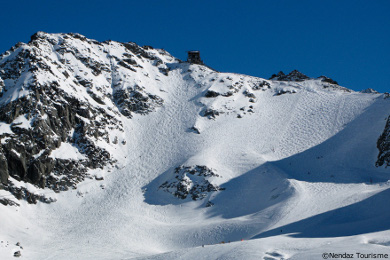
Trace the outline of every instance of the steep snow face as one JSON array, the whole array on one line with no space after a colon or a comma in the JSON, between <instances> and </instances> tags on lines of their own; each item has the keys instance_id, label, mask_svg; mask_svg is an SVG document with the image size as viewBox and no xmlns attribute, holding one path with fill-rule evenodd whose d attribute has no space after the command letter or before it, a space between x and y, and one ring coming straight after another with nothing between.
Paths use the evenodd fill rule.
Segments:
<instances>
[{"instance_id":1,"label":"steep snow face","mask_svg":"<svg viewBox=\"0 0 390 260\"><path fill-rule=\"evenodd\" d=\"M131 259L212 259L216 257L238 259L313 259L342 242L349 251L363 248L366 252L389 246L389 211L386 202L389 198L389 173L387 168L374 166L378 159L377 140L386 151L386 126L390 102L383 94L363 94L346 89L324 76L314 79L297 72L286 78L265 79L231 73L219 73L205 66L182 62L162 50L111 41L101 43L77 34L48 34L39 32L26 44L19 44L0 57L0 85L2 93L0 100L0 176L4 187L0 191L0 202L5 205L0 212L0 241L0 259L12 259L15 252L21 251L22 256L31 259Z\"/></svg>"}]
</instances>

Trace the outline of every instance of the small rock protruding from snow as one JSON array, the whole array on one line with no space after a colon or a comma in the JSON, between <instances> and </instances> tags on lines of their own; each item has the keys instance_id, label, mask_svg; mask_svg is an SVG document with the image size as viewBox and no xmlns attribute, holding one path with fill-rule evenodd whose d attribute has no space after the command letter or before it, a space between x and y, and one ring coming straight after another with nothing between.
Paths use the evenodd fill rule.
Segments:
<instances>
[{"instance_id":1,"label":"small rock protruding from snow","mask_svg":"<svg viewBox=\"0 0 390 260\"><path fill-rule=\"evenodd\" d=\"M285 94L293 94L298 92L294 89L280 89L282 90L278 90L276 94L275 95L275 96L279 96Z\"/></svg>"},{"instance_id":2,"label":"small rock protruding from snow","mask_svg":"<svg viewBox=\"0 0 390 260\"><path fill-rule=\"evenodd\" d=\"M220 95L221 94L212 90L208 90L205 94L205 97L208 98L212 98L216 97Z\"/></svg>"},{"instance_id":3,"label":"small rock protruding from snow","mask_svg":"<svg viewBox=\"0 0 390 260\"><path fill-rule=\"evenodd\" d=\"M220 113L220 112L216 110L211 108L208 108L204 110L201 115L204 117L207 117L209 119L214 119L221 114Z\"/></svg>"},{"instance_id":4,"label":"small rock protruding from snow","mask_svg":"<svg viewBox=\"0 0 390 260\"><path fill-rule=\"evenodd\" d=\"M328 77L321 75L323 76L321 76L317 78L324 82L326 82L332 84L338 85L338 82Z\"/></svg>"},{"instance_id":5,"label":"small rock protruding from snow","mask_svg":"<svg viewBox=\"0 0 390 260\"><path fill-rule=\"evenodd\" d=\"M200 134L200 130L195 126L194 126L190 128L191 131L195 133Z\"/></svg>"}]
</instances>

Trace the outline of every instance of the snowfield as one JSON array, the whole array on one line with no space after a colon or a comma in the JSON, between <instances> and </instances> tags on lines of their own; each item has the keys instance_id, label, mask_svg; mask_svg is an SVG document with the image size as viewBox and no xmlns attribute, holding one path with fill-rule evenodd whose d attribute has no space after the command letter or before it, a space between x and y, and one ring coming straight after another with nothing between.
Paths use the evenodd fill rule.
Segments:
<instances>
[{"instance_id":1,"label":"snowfield","mask_svg":"<svg viewBox=\"0 0 390 260\"><path fill-rule=\"evenodd\" d=\"M0 210L0 259L14 259L14 252L21 251L21 259L265 259L323 259L323 253L358 254L390 254L390 169L375 166L378 154L376 143L384 128L390 109L390 99L385 99L383 94L369 94L346 91L331 84L326 85L319 79L309 79L301 82L268 80L231 73L218 73L204 66L165 60L169 69L168 76L163 76L146 61L138 72L124 83L142 82L150 93L156 94L164 100L163 105L147 115L135 114L130 118L117 114L123 124L124 132L120 138L126 141L126 145L117 146L107 145L112 157L118 160L115 165L91 170L91 174L100 178L84 180L74 189L59 193L29 185L29 189L57 200L55 203L31 205L22 200L15 200L20 206L2 206ZM177 166L206 166L219 176L196 177L224 189L204 193L204 199L192 200L190 196L181 199L159 188L165 181L175 179L174 170ZM51 157L84 159L83 155L71 144L63 143ZM1 121L0 130L9 133L10 127ZM216 116L206 116L207 108L219 112ZM20 117L20 127L28 127L27 119ZM211 90L219 94L213 98L204 96ZM186 192L196 184L183 182ZM264 81L270 84L257 89L253 87ZM0 196L12 197L5 190L0 190ZM16 95L9 92L3 98L14 99ZM19 187L28 184L13 180ZM109 50L120 52L119 47Z\"/></svg>"}]
</instances>

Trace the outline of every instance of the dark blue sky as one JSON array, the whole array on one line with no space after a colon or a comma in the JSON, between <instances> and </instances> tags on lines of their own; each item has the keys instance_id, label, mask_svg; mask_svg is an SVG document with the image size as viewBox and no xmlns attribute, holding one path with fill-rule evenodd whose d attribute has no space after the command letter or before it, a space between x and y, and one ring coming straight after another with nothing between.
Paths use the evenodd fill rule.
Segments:
<instances>
[{"instance_id":1,"label":"dark blue sky","mask_svg":"<svg viewBox=\"0 0 390 260\"><path fill-rule=\"evenodd\" d=\"M77 32L87 37L101 41L109 39L123 42L132 41L142 45L150 45L157 48L163 48L180 59L186 59L185 51L195 49L200 50L202 58L208 65L220 71L240 73L267 78L281 70L288 73L295 68L312 77L323 75L329 76L344 86L358 91L370 87L382 92L390 91L390 0L332 0L324 1L302 0L298 1L278 0L267 1L253 0L195 1L171 0L159 1L103 0L87 1L29 1L2 1L0 8L1 12L0 29L0 52L4 52L17 42L28 42L31 35L37 31L54 32Z\"/></svg>"}]
</instances>

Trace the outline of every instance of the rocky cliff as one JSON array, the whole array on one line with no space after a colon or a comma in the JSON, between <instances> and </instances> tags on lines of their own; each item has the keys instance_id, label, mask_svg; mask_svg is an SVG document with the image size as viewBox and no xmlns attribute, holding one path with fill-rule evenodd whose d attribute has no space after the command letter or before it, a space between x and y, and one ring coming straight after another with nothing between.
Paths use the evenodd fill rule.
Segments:
<instances>
[{"instance_id":1,"label":"rocky cliff","mask_svg":"<svg viewBox=\"0 0 390 260\"><path fill-rule=\"evenodd\" d=\"M0 179L4 189L8 190L16 196L22 190L18 188L12 189L12 180L29 182L40 187L47 187L55 191L67 190L86 178L92 178L88 174L88 169L100 168L111 165L117 160L109 152L117 146L126 145L121 116L131 118L134 113L147 114L163 104L163 100L157 95L159 77L147 78L150 71L165 77L169 70L167 63L176 60L163 50L156 50L147 46L141 47L133 43L121 43L112 41L100 42L88 39L78 34L50 34L39 32L32 36L29 44L19 43L0 56ZM24 197L32 196L27 192Z\"/></svg>"},{"instance_id":2,"label":"rocky cliff","mask_svg":"<svg viewBox=\"0 0 390 260\"><path fill-rule=\"evenodd\" d=\"M384 130L377 142L377 147L379 151L378 158L377 162L376 163L377 166L390 166L390 117L388 117L386 125Z\"/></svg>"}]
</instances>

